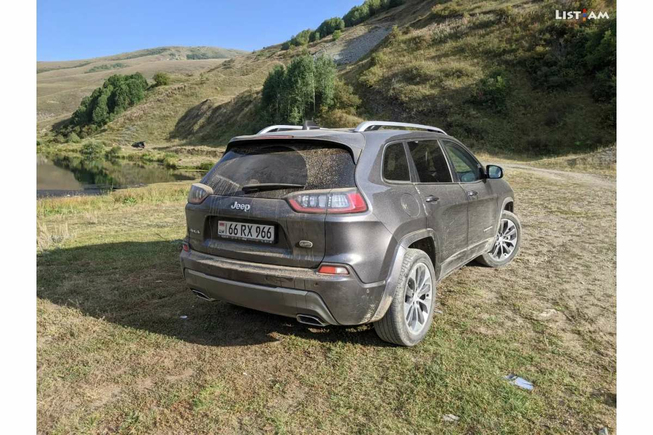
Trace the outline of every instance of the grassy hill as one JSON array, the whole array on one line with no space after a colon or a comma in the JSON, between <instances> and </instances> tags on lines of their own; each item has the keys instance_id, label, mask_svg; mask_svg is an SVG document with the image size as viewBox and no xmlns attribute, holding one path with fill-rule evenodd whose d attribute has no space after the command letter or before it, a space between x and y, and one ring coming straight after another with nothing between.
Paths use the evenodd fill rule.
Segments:
<instances>
[{"instance_id":1,"label":"grassy hill","mask_svg":"<svg viewBox=\"0 0 653 435\"><path fill-rule=\"evenodd\" d=\"M37 62L37 118L41 128L45 128L54 122L66 118L75 110L84 96L88 95L109 76L116 73L129 74L140 72L149 80L157 72L161 71L182 75L191 75L214 67L227 59L246 53L240 50L227 49L216 47L159 47L92 59L68 61Z\"/></svg>"},{"instance_id":2,"label":"grassy hill","mask_svg":"<svg viewBox=\"0 0 653 435\"><path fill-rule=\"evenodd\" d=\"M555 9L561 7L559 1L507 0L465 0L443 1L407 0L404 4L376 15L361 24L345 29L338 41L330 37L284 51L280 44L222 62L218 61L202 71L187 75L175 83L150 91L142 103L128 110L106 126L96 137L109 145L124 145L136 140L143 140L172 149L190 145L222 146L233 135L254 132L266 123L260 115L260 87L274 65L289 63L292 58L306 51L314 54L327 53L339 63L339 77L351 87L349 102L317 120L325 126L351 126L363 119L383 119L417 122L440 126L478 151L510 155L551 155L584 152L615 144L615 103L610 98L610 77L599 76L590 65L592 52L587 53L596 23L562 23L555 20ZM613 1L595 1L587 7L614 12ZM604 40L599 38L595 52L604 51ZM566 1L564 6L572 11L578 2ZM94 66L74 64L76 70L82 71ZM130 62L115 56L110 62ZM111 70L84 75L115 73ZM42 74L66 73L60 70Z\"/></svg>"}]
</instances>

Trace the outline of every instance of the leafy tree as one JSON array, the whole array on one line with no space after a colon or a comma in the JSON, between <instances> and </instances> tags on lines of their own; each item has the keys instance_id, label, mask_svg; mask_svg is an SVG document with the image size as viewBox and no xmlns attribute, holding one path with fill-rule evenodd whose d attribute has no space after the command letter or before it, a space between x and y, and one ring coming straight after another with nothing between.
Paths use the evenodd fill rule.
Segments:
<instances>
[{"instance_id":1,"label":"leafy tree","mask_svg":"<svg viewBox=\"0 0 653 435\"><path fill-rule=\"evenodd\" d=\"M309 39L310 42L314 42L319 40L321 39L321 35L320 32L316 31L315 31L311 33Z\"/></svg>"},{"instance_id":2,"label":"leafy tree","mask_svg":"<svg viewBox=\"0 0 653 435\"><path fill-rule=\"evenodd\" d=\"M157 72L153 77L154 83L155 81L155 86L162 86L169 85L170 83L170 77L167 73L163 72Z\"/></svg>"},{"instance_id":3,"label":"leafy tree","mask_svg":"<svg viewBox=\"0 0 653 435\"><path fill-rule=\"evenodd\" d=\"M341 37L341 31L339 30L335 30L333 34L333 40L336 41Z\"/></svg>"},{"instance_id":4,"label":"leafy tree","mask_svg":"<svg viewBox=\"0 0 653 435\"><path fill-rule=\"evenodd\" d=\"M347 27L350 27L358 24L368 19L372 16L391 8L404 4L404 0L366 0L362 5L356 6L351 9L344 15L343 19Z\"/></svg>"},{"instance_id":5,"label":"leafy tree","mask_svg":"<svg viewBox=\"0 0 653 435\"><path fill-rule=\"evenodd\" d=\"M84 98L77 109L72 116L68 127L70 131L74 128L81 132L80 128L88 126L89 129L100 127L109 122L115 114L118 114L142 100L145 96L145 92L148 86L147 81L139 72L131 75L113 75L106 79L102 87L96 88L91 95Z\"/></svg>"},{"instance_id":6,"label":"leafy tree","mask_svg":"<svg viewBox=\"0 0 653 435\"><path fill-rule=\"evenodd\" d=\"M361 5L354 7L347 12L343 18L344 21L347 27L351 27L356 25L368 19L370 16L369 6L365 3Z\"/></svg>"},{"instance_id":7,"label":"leafy tree","mask_svg":"<svg viewBox=\"0 0 653 435\"><path fill-rule=\"evenodd\" d=\"M336 78L336 66L331 58L324 56L320 56L314 60L315 70L315 99L316 107L321 108L325 108L332 107L334 103L335 86Z\"/></svg>"},{"instance_id":8,"label":"leafy tree","mask_svg":"<svg viewBox=\"0 0 653 435\"><path fill-rule=\"evenodd\" d=\"M338 30L343 30L345 27L345 21L341 18L335 17L323 21L320 25L316 30L316 31L320 36L322 38L332 34Z\"/></svg>"},{"instance_id":9,"label":"leafy tree","mask_svg":"<svg viewBox=\"0 0 653 435\"><path fill-rule=\"evenodd\" d=\"M312 31L311 29L307 29L300 32L296 35L291 38L290 43L291 45L296 46L300 46L307 45L309 41Z\"/></svg>"},{"instance_id":10,"label":"leafy tree","mask_svg":"<svg viewBox=\"0 0 653 435\"><path fill-rule=\"evenodd\" d=\"M330 58L323 56L314 59L309 53L294 59L287 68L280 66L275 67L269 74L264 83L262 93L262 105L270 121L277 123L285 122L298 124L302 123L305 119L314 117L334 105L336 70L335 64Z\"/></svg>"},{"instance_id":11,"label":"leafy tree","mask_svg":"<svg viewBox=\"0 0 653 435\"><path fill-rule=\"evenodd\" d=\"M263 85L262 94L262 103L271 115L271 121L275 123L284 122L283 115L286 110L285 78L286 70L283 65L276 65L269 74Z\"/></svg>"},{"instance_id":12,"label":"leafy tree","mask_svg":"<svg viewBox=\"0 0 653 435\"><path fill-rule=\"evenodd\" d=\"M95 103L92 114L92 123L101 126L107 124L110 119L110 113L108 105L108 101L113 88L110 84L108 87L102 89Z\"/></svg>"}]
</instances>

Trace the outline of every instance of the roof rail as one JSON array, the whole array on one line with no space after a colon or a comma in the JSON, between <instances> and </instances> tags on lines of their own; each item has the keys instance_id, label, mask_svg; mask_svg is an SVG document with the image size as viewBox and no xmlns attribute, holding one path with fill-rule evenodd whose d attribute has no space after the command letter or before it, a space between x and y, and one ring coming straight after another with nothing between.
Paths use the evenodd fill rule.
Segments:
<instances>
[{"instance_id":1,"label":"roof rail","mask_svg":"<svg viewBox=\"0 0 653 435\"><path fill-rule=\"evenodd\" d=\"M304 126L292 125L272 125L267 127L266 127L261 130L256 134L258 135L273 132L283 131L296 130L302 130Z\"/></svg>"},{"instance_id":2,"label":"roof rail","mask_svg":"<svg viewBox=\"0 0 653 435\"><path fill-rule=\"evenodd\" d=\"M353 131L356 132L372 131L379 130L380 127L396 127L411 128L416 129L425 130L438 133L447 134L441 129L436 127L418 124L406 123L401 122L381 121L364 121L357 126Z\"/></svg>"}]
</instances>

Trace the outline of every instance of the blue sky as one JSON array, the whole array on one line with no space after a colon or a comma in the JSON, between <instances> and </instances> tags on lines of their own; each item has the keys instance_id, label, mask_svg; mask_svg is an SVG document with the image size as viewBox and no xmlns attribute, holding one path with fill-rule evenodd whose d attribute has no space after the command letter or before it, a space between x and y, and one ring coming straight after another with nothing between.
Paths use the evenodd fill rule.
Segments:
<instances>
[{"instance_id":1,"label":"blue sky","mask_svg":"<svg viewBox=\"0 0 653 435\"><path fill-rule=\"evenodd\" d=\"M159 0L106 1L88 0L37 0L37 59L41 61L82 59L116 54L140 49L174 45L193 46L201 45L252 50L282 42L305 28L315 28L326 18L343 15L354 5L361 4L364 0L329 0L325 1L295 0L276 1L272 0L187 0L181 1Z\"/></svg>"}]
</instances>

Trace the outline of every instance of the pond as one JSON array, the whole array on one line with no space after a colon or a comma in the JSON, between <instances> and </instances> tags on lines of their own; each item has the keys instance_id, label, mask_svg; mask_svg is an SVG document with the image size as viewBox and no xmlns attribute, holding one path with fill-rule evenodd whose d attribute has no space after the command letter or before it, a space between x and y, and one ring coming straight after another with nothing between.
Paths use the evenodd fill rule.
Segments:
<instances>
[{"instance_id":1,"label":"pond","mask_svg":"<svg viewBox=\"0 0 653 435\"><path fill-rule=\"evenodd\" d=\"M37 155L37 197L54 196L67 196L97 194L105 193L112 190L130 187L136 187L156 183L200 179L206 171L184 170L176 170L168 169L159 164L142 164L117 160L84 160L83 158L71 157L49 160L42 156Z\"/></svg>"}]
</instances>

